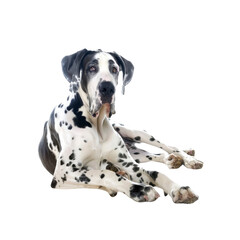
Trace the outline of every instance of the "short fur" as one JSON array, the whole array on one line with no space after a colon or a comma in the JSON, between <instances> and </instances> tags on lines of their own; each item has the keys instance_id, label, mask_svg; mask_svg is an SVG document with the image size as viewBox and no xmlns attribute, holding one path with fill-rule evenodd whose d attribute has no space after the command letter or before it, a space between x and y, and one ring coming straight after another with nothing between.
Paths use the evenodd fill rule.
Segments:
<instances>
[{"instance_id":1,"label":"short fur","mask_svg":"<svg viewBox=\"0 0 240 240\"><path fill-rule=\"evenodd\" d=\"M194 203L199 197L188 187L180 186L164 175L156 171L148 171L142 168L140 163L150 161L157 161L165 164L170 168L179 168L182 164L189 168L198 169L202 167L203 163L195 159L193 150L181 151L176 148L167 146L145 131L131 130L122 125L110 124L109 119L115 112L115 91L118 84L119 71L123 71L123 85L122 92L125 93L125 87L132 79L134 68L132 63L116 53L108 53L100 51L90 51L84 49L71 55L64 57L62 61L63 74L70 83L70 94L66 100L56 106L52 112L49 120L45 123L43 135L39 145L39 156L44 166L53 176L51 187L56 188L96 188L106 190L111 196L115 196L117 192L121 192L138 202L155 200L160 196L154 187L160 187L170 196L175 203ZM165 154L154 154L138 148L134 144L143 142L159 148L165 151Z\"/></svg>"}]
</instances>

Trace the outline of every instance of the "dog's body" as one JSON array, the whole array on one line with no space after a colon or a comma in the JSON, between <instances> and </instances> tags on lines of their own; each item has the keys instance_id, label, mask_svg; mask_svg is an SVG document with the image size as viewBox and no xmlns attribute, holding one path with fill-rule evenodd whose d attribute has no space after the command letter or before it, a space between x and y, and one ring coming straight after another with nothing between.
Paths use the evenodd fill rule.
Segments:
<instances>
[{"instance_id":1,"label":"dog's body","mask_svg":"<svg viewBox=\"0 0 240 240\"><path fill-rule=\"evenodd\" d=\"M203 163L193 158L193 151L186 152L164 145L146 132L130 130L123 126L111 125L108 119L115 111L115 90L118 83L119 70L123 72L123 93L133 74L133 64L115 53L107 53L100 51L89 51L85 49L66 57L62 61L63 72L70 84L71 95L53 110L49 120L45 125L42 139L39 145L39 154L44 166L53 175L52 188L97 188L106 190L111 196L115 196L118 191L122 192L136 201L153 201L160 196L152 186L160 187L172 197L173 201L177 203L191 203L199 199L189 187L182 187L178 185L164 175L156 171L147 171L141 168L139 163L152 160L167 164L169 168L177 168L183 164L190 168L201 168ZM169 154L152 154L140 149L136 148L135 143L147 143L165 150Z\"/></svg>"}]
</instances>

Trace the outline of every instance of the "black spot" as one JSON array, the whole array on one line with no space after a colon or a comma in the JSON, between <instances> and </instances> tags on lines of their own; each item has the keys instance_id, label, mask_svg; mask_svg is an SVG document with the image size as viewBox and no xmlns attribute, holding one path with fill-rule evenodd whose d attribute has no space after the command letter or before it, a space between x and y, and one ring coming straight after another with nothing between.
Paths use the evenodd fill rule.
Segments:
<instances>
[{"instance_id":1,"label":"black spot","mask_svg":"<svg viewBox=\"0 0 240 240\"><path fill-rule=\"evenodd\" d=\"M64 113L67 114L67 110L65 109Z\"/></svg>"},{"instance_id":2,"label":"black spot","mask_svg":"<svg viewBox=\"0 0 240 240\"><path fill-rule=\"evenodd\" d=\"M158 172L156 171L147 171L147 172L151 177L151 178L155 181L158 176Z\"/></svg>"},{"instance_id":3,"label":"black spot","mask_svg":"<svg viewBox=\"0 0 240 240\"><path fill-rule=\"evenodd\" d=\"M85 184L86 184L91 181L85 174L82 174L79 178L80 183L81 182L85 182Z\"/></svg>"},{"instance_id":4,"label":"black spot","mask_svg":"<svg viewBox=\"0 0 240 240\"><path fill-rule=\"evenodd\" d=\"M120 130L118 127L114 129L117 131L118 133Z\"/></svg>"},{"instance_id":5,"label":"black spot","mask_svg":"<svg viewBox=\"0 0 240 240\"><path fill-rule=\"evenodd\" d=\"M122 153L124 154L120 153L119 152L119 156L118 154L119 158L122 158L127 159L127 158L126 154Z\"/></svg>"},{"instance_id":6,"label":"black spot","mask_svg":"<svg viewBox=\"0 0 240 240\"><path fill-rule=\"evenodd\" d=\"M127 167L129 167L130 166L134 164L132 162L128 162L126 166Z\"/></svg>"},{"instance_id":7,"label":"black spot","mask_svg":"<svg viewBox=\"0 0 240 240\"><path fill-rule=\"evenodd\" d=\"M79 170L79 167L78 169L74 163L72 166L72 171L74 172Z\"/></svg>"},{"instance_id":8,"label":"black spot","mask_svg":"<svg viewBox=\"0 0 240 240\"><path fill-rule=\"evenodd\" d=\"M136 163L140 163L140 160L139 159L135 159L135 161Z\"/></svg>"},{"instance_id":9,"label":"black spot","mask_svg":"<svg viewBox=\"0 0 240 240\"><path fill-rule=\"evenodd\" d=\"M75 160L75 154L73 152L69 157L70 160Z\"/></svg>"},{"instance_id":10,"label":"black spot","mask_svg":"<svg viewBox=\"0 0 240 240\"><path fill-rule=\"evenodd\" d=\"M127 164L127 162L123 162L123 164L121 165L126 166Z\"/></svg>"},{"instance_id":11,"label":"black spot","mask_svg":"<svg viewBox=\"0 0 240 240\"><path fill-rule=\"evenodd\" d=\"M147 155L146 158L149 158L147 159L152 160L152 157L151 157Z\"/></svg>"},{"instance_id":12,"label":"black spot","mask_svg":"<svg viewBox=\"0 0 240 240\"><path fill-rule=\"evenodd\" d=\"M59 123L60 127L62 127L62 122Z\"/></svg>"},{"instance_id":13,"label":"black spot","mask_svg":"<svg viewBox=\"0 0 240 240\"><path fill-rule=\"evenodd\" d=\"M102 180L105 176L105 174L101 174L100 177Z\"/></svg>"},{"instance_id":14,"label":"black spot","mask_svg":"<svg viewBox=\"0 0 240 240\"><path fill-rule=\"evenodd\" d=\"M70 124L68 127L69 131L70 130L72 129L72 125Z\"/></svg>"},{"instance_id":15,"label":"black spot","mask_svg":"<svg viewBox=\"0 0 240 240\"><path fill-rule=\"evenodd\" d=\"M151 141L155 141L155 138L152 136L149 140Z\"/></svg>"},{"instance_id":16,"label":"black spot","mask_svg":"<svg viewBox=\"0 0 240 240\"><path fill-rule=\"evenodd\" d=\"M143 191L144 187L140 185L133 185L130 189L130 196L133 198L140 198L144 196L144 192Z\"/></svg>"},{"instance_id":17,"label":"black spot","mask_svg":"<svg viewBox=\"0 0 240 240\"><path fill-rule=\"evenodd\" d=\"M132 153L135 155L139 155L141 153L137 152Z\"/></svg>"},{"instance_id":18,"label":"black spot","mask_svg":"<svg viewBox=\"0 0 240 240\"><path fill-rule=\"evenodd\" d=\"M142 175L142 173L137 173L137 177L141 177Z\"/></svg>"},{"instance_id":19,"label":"black spot","mask_svg":"<svg viewBox=\"0 0 240 240\"><path fill-rule=\"evenodd\" d=\"M117 161L120 163L125 161L121 159L120 159Z\"/></svg>"},{"instance_id":20,"label":"black spot","mask_svg":"<svg viewBox=\"0 0 240 240\"><path fill-rule=\"evenodd\" d=\"M142 137L138 136L134 138L136 141L140 141L142 139L140 138Z\"/></svg>"},{"instance_id":21,"label":"black spot","mask_svg":"<svg viewBox=\"0 0 240 240\"><path fill-rule=\"evenodd\" d=\"M68 167L73 163L71 161L67 163L66 166Z\"/></svg>"},{"instance_id":22,"label":"black spot","mask_svg":"<svg viewBox=\"0 0 240 240\"><path fill-rule=\"evenodd\" d=\"M74 125L80 128L90 127L91 129L92 125L87 121L86 122L86 117L82 115L83 113L84 112L78 110L83 106L83 104L82 99L81 99L79 94L77 92L72 100L70 104L67 108L68 111L72 110L72 111L75 115L75 117L73 119Z\"/></svg>"},{"instance_id":23,"label":"black spot","mask_svg":"<svg viewBox=\"0 0 240 240\"><path fill-rule=\"evenodd\" d=\"M55 116L56 119L57 117L57 113L56 112L54 116Z\"/></svg>"},{"instance_id":24,"label":"black spot","mask_svg":"<svg viewBox=\"0 0 240 240\"><path fill-rule=\"evenodd\" d=\"M151 182L148 184L154 187L157 186Z\"/></svg>"},{"instance_id":25,"label":"black spot","mask_svg":"<svg viewBox=\"0 0 240 240\"><path fill-rule=\"evenodd\" d=\"M64 161L62 159L60 162L60 165L64 165Z\"/></svg>"},{"instance_id":26,"label":"black spot","mask_svg":"<svg viewBox=\"0 0 240 240\"><path fill-rule=\"evenodd\" d=\"M87 143L87 140L84 140L85 143Z\"/></svg>"},{"instance_id":27,"label":"black spot","mask_svg":"<svg viewBox=\"0 0 240 240\"><path fill-rule=\"evenodd\" d=\"M80 151L83 149L79 148L79 152Z\"/></svg>"},{"instance_id":28,"label":"black spot","mask_svg":"<svg viewBox=\"0 0 240 240\"><path fill-rule=\"evenodd\" d=\"M118 172L119 170L117 167L110 162L106 163L108 164L106 167L107 170L110 170L114 172Z\"/></svg>"},{"instance_id":29,"label":"black spot","mask_svg":"<svg viewBox=\"0 0 240 240\"><path fill-rule=\"evenodd\" d=\"M55 178L53 178L51 185L52 188L55 188L57 184L57 182Z\"/></svg>"},{"instance_id":30,"label":"black spot","mask_svg":"<svg viewBox=\"0 0 240 240\"><path fill-rule=\"evenodd\" d=\"M63 183L67 180L66 175L65 173L63 178L62 176L61 178L63 182Z\"/></svg>"},{"instance_id":31,"label":"black spot","mask_svg":"<svg viewBox=\"0 0 240 240\"><path fill-rule=\"evenodd\" d=\"M134 166L132 170L135 172L139 171L139 167L138 166Z\"/></svg>"}]
</instances>

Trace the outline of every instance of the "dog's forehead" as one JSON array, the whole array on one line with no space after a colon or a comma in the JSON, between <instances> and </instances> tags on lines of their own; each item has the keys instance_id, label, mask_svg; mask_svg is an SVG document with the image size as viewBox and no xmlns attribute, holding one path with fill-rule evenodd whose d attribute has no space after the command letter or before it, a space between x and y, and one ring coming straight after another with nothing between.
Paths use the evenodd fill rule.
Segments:
<instances>
[{"instance_id":1,"label":"dog's forehead","mask_svg":"<svg viewBox=\"0 0 240 240\"><path fill-rule=\"evenodd\" d=\"M99 52L95 54L93 58L93 59L98 61L99 66L101 67L101 65L104 66L108 65L110 61L112 64L112 62L116 64L116 62L112 55L108 53L104 52Z\"/></svg>"}]
</instances>

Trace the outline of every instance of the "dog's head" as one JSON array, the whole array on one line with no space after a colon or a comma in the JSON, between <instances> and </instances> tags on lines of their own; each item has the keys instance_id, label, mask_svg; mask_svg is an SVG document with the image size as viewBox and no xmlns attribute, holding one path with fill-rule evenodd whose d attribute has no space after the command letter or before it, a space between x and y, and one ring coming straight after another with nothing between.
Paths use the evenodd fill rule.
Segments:
<instances>
[{"instance_id":1,"label":"dog's head","mask_svg":"<svg viewBox=\"0 0 240 240\"><path fill-rule=\"evenodd\" d=\"M115 112L114 106L115 100L115 95L116 87L118 83L118 77L121 70L123 73L123 82L122 93L124 94L125 90L125 86L131 81L134 69L134 67L132 63L116 53L115 52L111 53L104 52L100 50L96 51L91 51L84 49L71 55L67 56L62 59L62 68L64 75L71 85L70 90L75 92L79 91L86 95L88 102L88 106L90 114L95 117L97 116L102 105L105 104L108 106L110 116Z\"/></svg>"}]
</instances>

